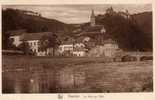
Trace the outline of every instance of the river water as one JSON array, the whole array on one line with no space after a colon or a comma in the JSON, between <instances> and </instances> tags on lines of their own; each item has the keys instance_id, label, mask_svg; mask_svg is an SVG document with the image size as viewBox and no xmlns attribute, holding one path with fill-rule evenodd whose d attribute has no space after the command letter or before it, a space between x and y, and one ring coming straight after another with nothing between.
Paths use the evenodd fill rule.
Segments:
<instances>
[{"instance_id":1,"label":"river water","mask_svg":"<svg viewBox=\"0 0 155 100\"><path fill-rule=\"evenodd\" d=\"M27 66L24 64L26 66L19 67L11 66L3 66L2 73L2 93L79 93L91 93L112 92L134 92L132 91L139 92L145 91L148 92L153 91L153 79L152 81L153 72L152 61L148 61L150 62L129 62L123 63L125 62L119 63L96 63L84 65L85 64L79 65L68 65L59 69L55 69L54 67L32 66Z\"/></svg>"},{"instance_id":2,"label":"river water","mask_svg":"<svg viewBox=\"0 0 155 100\"><path fill-rule=\"evenodd\" d=\"M66 68L62 70L43 70L31 71L27 71L20 69L12 71L7 71L7 70L2 73L2 81L3 93L50 93L63 92L68 90L69 91L68 89L72 89L76 87L77 88L84 85L85 81L85 72L76 72L73 70L69 68Z\"/></svg>"}]
</instances>

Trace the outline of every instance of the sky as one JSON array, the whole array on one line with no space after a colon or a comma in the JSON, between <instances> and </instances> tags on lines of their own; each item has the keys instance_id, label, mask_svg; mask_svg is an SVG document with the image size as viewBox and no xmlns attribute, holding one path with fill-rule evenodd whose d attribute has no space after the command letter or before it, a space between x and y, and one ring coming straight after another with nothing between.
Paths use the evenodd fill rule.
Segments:
<instances>
[{"instance_id":1,"label":"sky","mask_svg":"<svg viewBox=\"0 0 155 100\"><path fill-rule=\"evenodd\" d=\"M93 9L95 13L95 15L102 14L104 14L106 9L110 7L114 7L112 8L116 11L123 11L128 10L130 14L133 14L148 11L152 11L152 5L150 4L117 4L100 4L102 5L96 4L98 5L3 5L2 7L3 9L10 8L25 10L37 12L41 14L42 16L47 18L54 19L61 21L65 23L72 24L76 24L80 23L89 22L90 18L91 10Z\"/></svg>"}]
</instances>

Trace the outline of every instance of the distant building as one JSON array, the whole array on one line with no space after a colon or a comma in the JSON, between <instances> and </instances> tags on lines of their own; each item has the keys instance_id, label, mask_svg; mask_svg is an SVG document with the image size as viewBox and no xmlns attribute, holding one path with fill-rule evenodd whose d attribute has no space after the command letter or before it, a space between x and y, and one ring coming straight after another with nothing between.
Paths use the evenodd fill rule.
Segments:
<instances>
[{"instance_id":1,"label":"distant building","mask_svg":"<svg viewBox=\"0 0 155 100\"><path fill-rule=\"evenodd\" d=\"M64 37L66 38L61 38L61 44L59 46L57 52L58 50L59 55L66 56L71 56L73 51L73 49L74 39L70 37Z\"/></svg>"},{"instance_id":2,"label":"distant building","mask_svg":"<svg viewBox=\"0 0 155 100\"><path fill-rule=\"evenodd\" d=\"M75 50L73 52L73 56L82 57L84 57L86 54L87 53L83 50L77 50L79 51Z\"/></svg>"},{"instance_id":3,"label":"distant building","mask_svg":"<svg viewBox=\"0 0 155 100\"><path fill-rule=\"evenodd\" d=\"M84 56L85 54L85 50L84 49L85 45L81 42L79 41L75 41L75 40L71 38L66 41L63 41L61 45L60 45L58 50L60 54L60 55L67 56Z\"/></svg>"},{"instance_id":4,"label":"distant building","mask_svg":"<svg viewBox=\"0 0 155 100\"><path fill-rule=\"evenodd\" d=\"M13 41L13 46L14 44L17 48L22 42L20 40L20 35L12 35L11 37L10 35L10 40Z\"/></svg>"},{"instance_id":5,"label":"distant building","mask_svg":"<svg viewBox=\"0 0 155 100\"><path fill-rule=\"evenodd\" d=\"M70 44L62 44L60 45L58 51L60 51L58 52L62 54L66 51L71 52L73 52L73 44L72 43Z\"/></svg>"},{"instance_id":6,"label":"distant building","mask_svg":"<svg viewBox=\"0 0 155 100\"><path fill-rule=\"evenodd\" d=\"M111 39L106 40L104 41L104 45L103 49L105 57L114 57L119 49L118 44L114 41Z\"/></svg>"},{"instance_id":7,"label":"distant building","mask_svg":"<svg viewBox=\"0 0 155 100\"><path fill-rule=\"evenodd\" d=\"M86 55L86 50L85 45L81 42L82 43L78 42L80 43L75 43L74 46L73 52L73 56L82 57Z\"/></svg>"},{"instance_id":8,"label":"distant building","mask_svg":"<svg viewBox=\"0 0 155 100\"><path fill-rule=\"evenodd\" d=\"M96 17L94 11L95 10L92 10L90 18L90 22L89 26L87 26L80 32L80 36L84 36L97 39L97 41L96 39L97 43L101 45L103 42L104 34L106 33L106 29L105 29L104 25L97 25L96 22Z\"/></svg>"},{"instance_id":9,"label":"distant building","mask_svg":"<svg viewBox=\"0 0 155 100\"><path fill-rule=\"evenodd\" d=\"M39 48L40 43L40 39L41 39L43 35L47 35L48 36L53 34L51 32L47 32L33 33L18 32L18 33L17 35L17 31L15 35L15 33L11 35L10 39L14 40L13 41L13 44L18 47L23 41L27 42L29 46L31 51L37 56L44 56L49 55L53 53L52 50L52 48L48 48L47 51L41 51ZM59 54L57 55L70 56L84 56L85 51L83 51L84 45L82 42L76 42L75 44L75 40L73 38L69 37L67 41L64 41L61 43L56 51Z\"/></svg>"},{"instance_id":10,"label":"distant building","mask_svg":"<svg viewBox=\"0 0 155 100\"><path fill-rule=\"evenodd\" d=\"M92 57L102 57L100 56L104 57L111 58L115 57L119 50L120 50L117 43L114 41L110 39L107 40L106 39L103 45L98 45L89 50L87 56Z\"/></svg>"},{"instance_id":11,"label":"distant building","mask_svg":"<svg viewBox=\"0 0 155 100\"><path fill-rule=\"evenodd\" d=\"M52 48L48 48L47 51L42 51L39 49L40 43L40 39L41 41L42 36L47 35L48 36L52 35L52 32L41 32L39 33L32 33L22 34L21 37L21 41L24 41L28 43L30 47L30 48L34 54L36 54L38 56L44 56L52 54Z\"/></svg>"},{"instance_id":12,"label":"distant building","mask_svg":"<svg viewBox=\"0 0 155 100\"><path fill-rule=\"evenodd\" d=\"M118 12L119 15L127 19L130 18L130 14L127 9L126 11L125 9L125 12Z\"/></svg>"},{"instance_id":13,"label":"distant building","mask_svg":"<svg viewBox=\"0 0 155 100\"><path fill-rule=\"evenodd\" d=\"M96 25L95 16L94 11L93 9L90 17L90 24L92 27Z\"/></svg>"},{"instance_id":14,"label":"distant building","mask_svg":"<svg viewBox=\"0 0 155 100\"><path fill-rule=\"evenodd\" d=\"M85 56L85 47L82 45L85 45L81 43L81 44L76 43L74 44L62 44L60 45L58 50L61 55L66 56L79 56L80 57Z\"/></svg>"},{"instance_id":15,"label":"distant building","mask_svg":"<svg viewBox=\"0 0 155 100\"><path fill-rule=\"evenodd\" d=\"M23 10L23 13L28 15L35 16L41 16L41 14L37 12L29 11Z\"/></svg>"},{"instance_id":16,"label":"distant building","mask_svg":"<svg viewBox=\"0 0 155 100\"><path fill-rule=\"evenodd\" d=\"M13 30L13 34L10 36L11 37L9 38L13 40L13 44L18 47L23 41L27 42L31 50L35 55L40 56L44 56L48 55L52 53L52 48L48 48L47 51L43 51L39 50L39 46L40 40L43 35L52 35L52 33L51 32L47 32L33 33L27 33L23 31L21 32L16 32L16 34Z\"/></svg>"},{"instance_id":17,"label":"distant building","mask_svg":"<svg viewBox=\"0 0 155 100\"><path fill-rule=\"evenodd\" d=\"M10 34L10 40L13 41L13 46L14 44L17 48L22 42L21 40L20 42L21 34L22 34L26 32L26 30L22 29L20 30L15 30L9 31L6 33Z\"/></svg>"}]
</instances>

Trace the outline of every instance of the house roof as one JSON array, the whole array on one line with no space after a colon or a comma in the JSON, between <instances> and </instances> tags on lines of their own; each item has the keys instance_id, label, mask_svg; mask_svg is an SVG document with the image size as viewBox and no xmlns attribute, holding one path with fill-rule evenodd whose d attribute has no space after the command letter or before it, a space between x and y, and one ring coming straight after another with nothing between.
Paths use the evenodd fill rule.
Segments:
<instances>
[{"instance_id":1,"label":"house roof","mask_svg":"<svg viewBox=\"0 0 155 100\"><path fill-rule=\"evenodd\" d=\"M102 25L96 25L94 26L90 26L88 27L83 31L88 32L100 32L103 27Z\"/></svg>"},{"instance_id":2,"label":"house roof","mask_svg":"<svg viewBox=\"0 0 155 100\"><path fill-rule=\"evenodd\" d=\"M115 41L111 39L108 39L104 41L104 44L110 44L108 43L112 44L116 44L116 42Z\"/></svg>"},{"instance_id":3,"label":"house roof","mask_svg":"<svg viewBox=\"0 0 155 100\"><path fill-rule=\"evenodd\" d=\"M92 35L95 34L93 35L97 34L101 34L101 30L102 30L104 26L102 25L94 25L96 26L92 26L86 27L79 35L78 33L79 36L84 35Z\"/></svg>"},{"instance_id":4,"label":"house roof","mask_svg":"<svg viewBox=\"0 0 155 100\"><path fill-rule=\"evenodd\" d=\"M62 43L63 44L72 44L76 41L72 38L70 37L69 36L67 40L63 40Z\"/></svg>"},{"instance_id":5,"label":"house roof","mask_svg":"<svg viewBox=\"0 0 155 100\"><path fill-rule=\"evenodd\" d=\"M88 50L83 47L76 47L78 48L74 48L73 51L74 52L81 51L85 51Z\"/></svg>"},{"instance_id":6,"label":"house roof","mask_svg":"<svg viewBox=\"0 0 155 100\"><path fill-rule=\"evenodd\" d=\"M31 40L40 40L43 35L48 35L46 36L52 35L52 32L41 32L39 33L26 33L21 35L21 40L26 40L24 41Z\"/></svg>"},{"instance_id":7,"label":"house roof","mask_svg":"<svg viewBox=\"0 0 155 100\"><path fill-rule=\"evenodd\" d=\"M82 43L84 41L85 37L81 36L76 39L76 43Z\"/></svg>"}]
</instances>

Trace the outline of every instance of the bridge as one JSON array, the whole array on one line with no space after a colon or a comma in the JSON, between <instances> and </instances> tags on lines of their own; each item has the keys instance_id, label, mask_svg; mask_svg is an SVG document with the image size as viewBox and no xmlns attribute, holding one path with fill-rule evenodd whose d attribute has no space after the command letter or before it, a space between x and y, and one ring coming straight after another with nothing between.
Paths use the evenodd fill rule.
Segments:
<instances>
[{"instance_id":1,"label":"bridge","mask_svg":"<svg viewBox=\"0 0 155 100\"><path fill-rule=\"evenodd\" d=\"M125 52L124 55L128 55L134 57L136 57L137 61L141 61L139 60L143 57L153 57L153 53L151 52L140 52L136 51L138 52Z\"/></svg>"}]
</instances>

